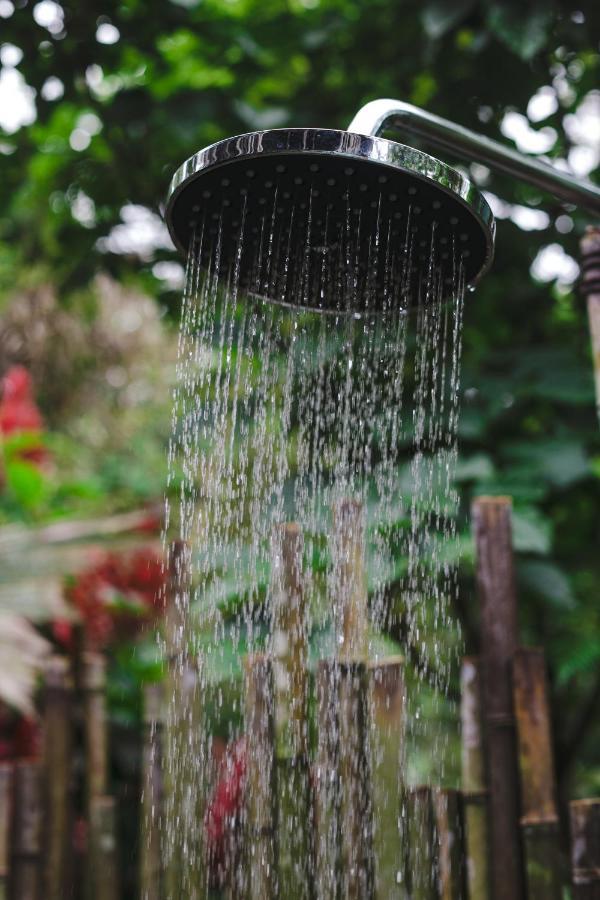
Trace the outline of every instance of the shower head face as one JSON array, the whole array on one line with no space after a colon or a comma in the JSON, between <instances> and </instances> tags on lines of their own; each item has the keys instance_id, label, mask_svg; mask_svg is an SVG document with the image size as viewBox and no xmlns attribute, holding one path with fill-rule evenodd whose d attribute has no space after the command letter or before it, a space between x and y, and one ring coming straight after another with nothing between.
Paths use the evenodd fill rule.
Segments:
<instances>
[{"instance_id":1,"label":"shower head face","mask_svg":"<svg viewBox=\"0 0 600 900\"><path fill-rule=\"evenodd\" d=\"M178 169L170 186L165 217L173 241L184 254L193 248L206 268L235 279L241 290L273 302L334 313L361 313L391 308L407 308L426 301L434 268L442 294L452 294L459 264L467 284L475 284L492 262L495 227L492 213L482 194L459 172L423 152L388 140L340 131L316 129L282 129L251 133L224 140L197 153Z\"/></svg>"}]
</instances>

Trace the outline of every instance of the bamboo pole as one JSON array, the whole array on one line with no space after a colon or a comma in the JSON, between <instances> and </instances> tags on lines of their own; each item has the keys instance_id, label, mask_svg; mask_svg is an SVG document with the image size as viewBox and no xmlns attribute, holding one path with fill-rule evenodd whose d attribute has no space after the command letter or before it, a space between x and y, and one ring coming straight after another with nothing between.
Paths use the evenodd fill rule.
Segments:
<instances>
[{"instance_id":1,"label":"bamboo pole","mask_svg":"<svg viewBox=\"0 0 600 900\"><path fill-rule=\"evenodd\" d=\"M517 730L519 764L521 780L521 825L525 855L525 869L528 900L560 900L562 893L560 862L559 822L556 801L556 790L545 660L541 649L521 648L515 652L513 663L513 691Z\"/></svg>"},{"instance_id":2,"label":"bamboo pole","mask_svg":"<svg viewBox=\"0 0 600 900\"><path fill-rule=\"evenodd\" d=\"M105 696L106 678L106 661L101 653L87 650L82 652L80 659L80 675L83 700L83 715L85 742L85 812L88 825L88 843L90 850L88 854L91 863L86 866L85 876L87 900L95 900L98 896L95 865L91 855L92 849L97 845L103 836L93 834L96 826L104 827L105 823L102 817L92 817L92 809L96 799L105 795L107 791L108 771L108 743Z\"/></svg>"},{"instance_id":3,"label":"bamboo pole","mask_svg":"<svg viewBox=\"0 0 600 900\"><path fill-rule=\"evenodd\" d=\"M597 411L600 419L600 226L588 226L580 245L582 274L580 287L582 294L586 297L595 379Z\"/></svg>"},{"instance_id":4,"label":"bamboo pole","mask_svg":"<svg viewBox=\"0 0 600 900\"><path fill-rule=\"evenodd\" d=\"M84 717L86 760L86 808L88 815L94 798L105 795L107 790L108 774L108 747L105 694L106 684L106 661L101 653L86 650L82 655L82 687L84 702Z\"/></svg>"},{"instance_id":5,"label":"bamboo pole","mask_svg":"<svg viewBox=\"0 0 600 900\"><path fill-rule=\"evenodd\" d=\"M410 900L436 900L438 880L436 854L436 843L431 789L427 786L409 787L406 792L407 856L407 866L406 881L409 891Z\"/></svg>"},{"instance_id":6,"label":"bamboo pole","mask_svg":"<svg viewBox=\"0 0 600 900\"><path fill-rule=\"evenodd\" d=\"M274 714L278 827L278 888L281 896L294 900L309 900L313 895L312 826L312 811L308 743L308 633L302 573L303 544L301 531L295 522L276 527L273 543L273 575L271 587L271 597L273 621L272 646L275 704Z\"/></svg>"},{"instance_id":7,"label":"bamboo pole","mask_svg":"<svg viewBox=\"0 0 600 900\"><path fill-rule=\"evenodd\" d=\"M338 653L341 660L366 660L368 635L367 610L367 591L364 555L364 512L361 502L350 499L343 499L333 506L333 544L332 548L333 564L334 598L338 620L339 638L339 648Z\"/></svg>"},{"instance_id":8,"label":"bamboo pole","mask_svg":"<svg viewBox=\"0 0 600 900\"><path fill-rule=\"evenodd\" d=\"M15 766L12 883L12 900L39 900L41 879L42 819L42 774L40 764L34 761L19 761Z\"/></svg>"},{"instance_id":9,"label":"bamboo pole","mask_svg":"<svg viewBox=\"0 0 600 900\"><path fill-rule=\"evenodd\" d=\"M403 873L402 860L403 850L400 820L403 797L403 784L402 780L405 694L403 656L392 656L369 664L371 725L373 829L373 843L375 878L375 895L381 900L398 896L399 880Z\"/></svg>"},{"instance_id":10,"label":"bamboo pole","mask_svg":"<svg viewBox=\"0 0 600 900\"><path fill-rule=\"evenodd\" d=\"M367 900L374 898L373 841L370 752L369 729L369 681L367 667L364 661L349 662L340 662L340 697L339 701L340 723L341 840L342 897L348 900Z\"/></svg>"},{"instance_id":11,"label":"bamboo pole","mask_svg":"<svg viewBox=\"0 0 600 900\"><path fill-rule=\"evenodd\" d=\"M481 648L483 699L489 791L492 897L496 900L522 900L524 892L518 824L518 780L510 672L512 659L518 643L517 604L511 536L511 499L506 497L479 497L473 502L472 515L477 557L477 584L481 607Z\"/></svg>"},{"instance_id":12,"label":"bamboo pole","mask_svg":"<svg viewBox=\"0 0 600 900\"><path fill-rule=\"evenodd\" d=\"M316 830L315 864L316 874L316 893L318 900L341 900L341 854L339 753L340 749L339 730L339 666L335 660L319 660L316 677L317 721L317 753L315 771L315 808Z\"/></svg>"},{"instance_id":13,"label":"bamboo pole","mask_svg":"<svg viewBox=\"0 0 600 900\"><path fill-rule=\"evenodd\" d=\"M572 801L570 805L571 847L572 880L573 890L573 900L598 900L600 896L600 798Z\"/></svg>"},{"instance_id":14,"label":"bamboo pole","mask_svg":"<svg viewBox=\"0 0 600 900\"><path fill-rule=\"evenodd\" d=\"M72 680L67 660L59 656L52 656L48 662L45 673L44 738L44 854L45 858L44 873L44 900L63 900L71 893L71 831L72 821L71 776Z\"/></svg>"},{"instance_id":15,"label":"bamboo pole","mask_svg":"<svg viewBox=\"0 0 600 900\"><path fill-rule=\"evenodd\" d=\"M93 796L91 800L90 813L90 851L91 875L94 900L118 900L119 896L116 807L115 797L110 796Z\"/></svg>"},{"instance_id":16,"label":"bamboo pole","mask_svg":"<svg viewBox=\"0 0 600 900\"><path fill-rule=\"evenodd\" d=\"M437 838L438 860L437 868L438 878L438 900L464 900L466 893L462 796L457 790L440 788L433 791L435 830Z\"/></svg>"},{"instance_id":17,"label":"bamboo pole","mask_svg":"<svg viewBox=\"0 0 600 900\"><path fill-rule=\"evenodd\" d=\"M339 689L339 737L340 741L339 764L341 792L341 856L342 896L348 900L367 900L374 896L373 845L373 816L371 792L370 726L369 705L369 680L366 662L368 643L367 591L365 566L364 511L361 502L344 498L333 507L334 528L332 544L334 605L336 611L340 668Z\"/></svg>"},{"instance_id":18,"label":"bamboo pole","mask_svg":"<svg viewBox=\"0 0 600 900\"><path fill-rule=\"evenodd\" d=\"M481 663L478 657L465 657L462 662L460 682L461 686L461 707L462 749L461 758L466 860L466 874L469 897L478 900L487 900L490 896L488 802L486 782L481 701Z\"/></svg>"},{"instance_id":19,"label":"bamboo pole","mask_svg":"<svg viewBox=\"0 0 600 900\"><path fill-rule=\"evenodd\" d=\"M273 701L273 674L271 661L265 655L257 654L245 658L245 700L247 751L246 772L246 808L245 813L247 868L247 900L274 900L277 896L277 849L276 845L277 823L275 780Z\"/></svg>"},{"instance_id":20,"label":"bamboo pole","mask_svg":"<svg viewBox=\"0 0 600 900\"><path fill-rule=\"evenodd\" d=\"M14 767L9 763L0 763L0 900L8 900L8 889L10 877L11 845L11 826L13 806L13 789Z\"/></svg>"},{"instance_id":21,"label":"bamboo pole","mask_svg":"<svg viewBox=\"0 0 600 900\"><path fill-rule=\"evenodd\" d=\"M140 823L140 900L161 900L162 894L161 886L162 874L161 820L162 808L162 715L163 689L161 684L150 684L144 688L144 722L142 756L142 797Z\"/></svg>"},{"instance_id":22,"label":"bamboo pole","mask_svg":"<svg viewBox=\"0 0 600 900\"><path fill-rule=\"evenodd\" d=\"M191 656L188 617L191 583L191 552L187 542L177 541L171 545L168 563L168 576L164 631L165 648L167 659L165 686L166 711L164 729L164 758L167 762L164 768L164 815L163 850L165 858L165 891L167 898L185 896L186 900L201 900L207 896L208 882L202 831L206 774L198 768L207 755L202 742L202 717L199 663Z\"/></svg>"}]
</instances>

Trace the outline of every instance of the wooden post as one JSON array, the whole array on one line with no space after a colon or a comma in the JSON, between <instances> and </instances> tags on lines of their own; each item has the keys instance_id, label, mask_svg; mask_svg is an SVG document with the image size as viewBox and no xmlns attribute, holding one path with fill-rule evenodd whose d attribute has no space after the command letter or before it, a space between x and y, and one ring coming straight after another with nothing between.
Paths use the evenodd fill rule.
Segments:
<instances>
[{"instance_id":1,"label":"wooden post","mask_svg":"<svg viewBox=\"0 0 600 900\"><path fill-rule=\"evenodd\" d=\"M40 764L34 761L19 761L15 765L13 846L12 881L12 900L39 900L41 879L42 819L42 774Z\"/></svg>"},{"instance_id":2,"label":"wooden post","mask_svg":"<svg viewBox=\"0 0 600 900\"><path fill-rule=\"evenodd\" d=\"M596 391L597 411L600 419L600 226L588 226L580 245L581 253L581 267L582 271L580 288L582 293L586 298L594 368Z\"/></svg>"},{"instance_id":3,"label":"wooden post","mask_svg":"<svg viewBox=\"0 0 600 900\"><path fill-rule=\"evenodd\" d=\"M208 884L202 828L207 773L201 768L206 758L206 748L203 744L199 665L190 654L191 635L187 620L191 587L191 551L186 542L176 541L170 547L164 632L167 663L165 690L166 711L164 733L164 757L168 762L163 771L165 789L163 847L165 858L165 894L169 897L185 896L187 900L201 900L207 896Z\"/></svg>"},{"instance_id":4,"label":"wooden post","mask_svg":"<svg viewBox=\"0 0 600 900\"><path fill-rule=\"evenodd\" d=\"M104 656L99 652L85 651L82 656L82 685L84 701L84 715L86 758L86 806L88 817L93 798L105 795L107 791L108 771L108 749L105 692L106 684L106 662Z\"/></svg>"},{"instance_id":5,"label":"wooden post","mask_svg":"<svg viewBox=\"0 0 600 900\"><path fill-rule=\"evenodd\" d=\"M345 499L338 502L333 509L333 523L334 527L332 552L333 560L334 601L338 622L336 623L339 630L339 657L343 660L361 660L366 659L368 647L367 589L364 556L365 552L364 539L364 512L361 502L350 499Z\"/></svg>"},{"instance_id":6,"label":"wooden post","mask_svg":"<svg viewBox=\"0 0 600 900\"><path fill-rule=\"evenodd\" d=\"M144 689L144 724L142 754L142 797L140 821L140 900L162 900L162 856L161 833L162 797L162 715L163 689L161 684L149 684Z\"/></svg>"},{"instance_id":7,"label":"wooden post","mask_svg":"<svg viewBox=\"0 0 600 900\"><path fill-rule=\"evenodd\" d=\"M406 789L407 847L407 867L406 880L409 890L410 900L437 900L438 877L436 859L436 840L432 804L431 789L425 785Z\"/></svg>"},{"instance_id":8,"label":"wooden post","mask_svg":"<svg viewBox=\"0 0 600 900\"><path fill-rule=\"evenodd\" d=\"M63 900L71 894L71 838L72 816L71 787L72 701L72 682L67 659L54 655L48 662L45 672L44 736L44 847L45 851L44 900Z\"/></svg>"},{"instance_id":9,"label":"wooden post","mask_svg":"<svg viewBox=\"0 0 600 900\"><path fill-rule=\"evenodd\" d=\"M403 673L404 661L402 656L393 656L369 664L370 688L372 776L373 842L375 877L375 895L381 900L398 896L399 880L403 873L402 861L403 849L400 821L403 798L403 750L405 689Z\"/></svg>"},{"instance_id":10,"label":"wooden post","mask_svg":"<svg viewBox=\"0 0 600 900\"><path fill-rule=\"evenodd\" d=\"M119 900L118 862L116 826L116 807L115 798L110 796L93 796L91 800L90 813L90 850L89 854L94 900Z\"/></svg>"},{"instance_id":11,"label":"wooden post","mask_svg":"<svg viewBox=\"0 0 600 900\"><path fill-rule=\"evenodd\" d=\"M316 830L315 864L316 872L316 893L318 900L342 900L341 889L341 850L339 756L340 747L339 732L339 666L335 660L319 660L316 677L317 721L317 753L315 771L315 808Z\"/></svg>"},{"instance_id":12,"label":"wooden post","mask_svg":"<svg viewBox=\"0 0 600 900\"><path fill-rule=\"evenodd\" d=\"M496 900L522 900L524 894L519 835L518 794L518 780L511 681L511 663L518 642L517 604L511 536L511 499L506 497L479 497L473 502L472 515L477 557L477 584L481 607L481 651L484 719L489 790L492 897Z\"/></svg>"},{"instance_id":13,"label":"wooden post","mask_svg":"<svg viewBox=\"0 0 600 900\"><path fill-rule=\"evenodd\" d=\"M433 792L433 798L435 829L437 839L438 861L437 867L439 900L464 900L466 895L464 841L462 798L459 791L439 788Z\"/></svg>"},{"instance_id":14,"label":"wooden post","mask_svg":"<svg viewBox=\"0 0 600 900\"><path fill-rule=\"evenodd\" d=\"M515 654L513 662L513 687L521 784L521 825L525 855L525 867L528 900L560 900L562 893L560 870L560 844L549 706L546 679L546 669L543 651L539 649L521 648Z\"/></svg>"},{"instance_id":15,"label":"wooden post","mask_svg":"<svg viewBox=\"0 0 600 900\"><path fill-rule=\"evenodd\" d=\"M371 784L369 681L366 662L368 647L367 589L365 568L364 513L361 502L345 498L335 505L333 511L334 526L332 547L333 567L333 598L338 636L340 669L339 690L339 765L341 793L341 856L342 896L347 900L367 900L374 896L373 843Z\"/></svg>"},{"instance_id":16,"label":"wooden post","mask_svg":"<svg viewBox=\"0 0 600 900\"><path fill-rule=\"evenodd\" d=\"M14 772L13 765L9 763L0 763L0 900L8 900L8 888L10 877L11 843L11 826L13 806L13 776Z\"/></svg>"},{"instance_id":17,"label":"wooden post","mask_svg":"<svg viewBox=\"0 0 600 900\"><path fill-rule=\"evenodd\" d=\"M573 884L573 900L598 900L600 896L600 798L574 801L570 803L571 845L572 880Z\"/></svg>"},{"instance_id":18,"label":"wooden post","mask_svg":"<svg viewBox=\"0 0 600 900\"><path fill-rule=\"evenodd\" d=\"M275 900L277 893L276 875L277 851L276 842L277 824L275 772L273 707L274 708L272 663L266 656L258 654L247 658L245 662L246 685L245 698L247 750L246 775L246 820L247 890L248 900Z\"/></svg>"},{"instance_id":19,"label":"wooden post","mask_svg":"<svg viewBox=\"0 0 600 900\"><path fill-rule=\"evenodd\" d=\"M341 831L341 853L342 897L346 900L370 900L374 895L373 841L371 779L369 701L369 681L366 663L362 661L350 662L340 662L339 708L340 724L339 734L340 739Z\"/></svg>"},{"instance_id":20,"label":"wooden post","mask_svg":"<svg viewBox=\"0 0 600 900\"><path fill-rule=\"evenodd\" d=\"M461 668L461 676L462 778L465 835L466 871L469 899L486 900L490 897L489 861L488 794L486 787L483 729L482 724L480 659L475 657L464 657Z\"/></svg>"},{"instance_id":21,"label":"wooden post","mask_svg":"<svg viewBox=\"0 0 600 900\"><path fill-rule=\"evenodd\" d=\"M271 586L271 596L273 623L272 650L275 702L274 716L278 821L278 889L281 896L293 900L309 900L313 895L312 830L312 812L308 740L308 635L302 573L303 544L301 531L295 523L289 523L276 528L273 543L273 576Z\"/></svg>"}]
</instances>

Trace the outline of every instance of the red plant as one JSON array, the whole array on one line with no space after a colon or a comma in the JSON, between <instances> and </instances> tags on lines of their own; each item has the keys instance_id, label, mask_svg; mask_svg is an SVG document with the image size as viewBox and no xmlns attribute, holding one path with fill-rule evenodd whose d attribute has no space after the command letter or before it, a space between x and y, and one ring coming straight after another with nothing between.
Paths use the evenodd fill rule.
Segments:
<instances>
[{"instance_id":1,"label":"red plant","mask_svg":"<svg viewBox=\"0 0 600 900\"><path fill-rule=\"evenodd\" d=\"M19 713L0 702L0 762L11 761L15 759L38 757L40 750L40 732L38 723L32 718Z\"/></svg>"},{"instance_id":2,"label":"red plant","mask_svg":"<svg viewBox=\"0 0 600 900\"><path fill-rule=\"evenodd\" d=\"M111 643L130 639L136 636L144 625L153 620L164 610L166 573L163 562L152 549L143 548L127 555L105 554L93 565L79 574L67 584L65 591L67 600L78 610L83 623L88 645L100 649ZM68 640L69 636L62 628L63 637Z\"/></svg>"},{"instance_id":3,"label":"red plant","mask_svg":"<svg viewBox=\"0 0 600 900\"><path fill-rule=\"evenodd\" d=\"M15 365L9 369L0 382L0 434L4 436L25 434L31 439L28 445L18 451L18 457L38 465L42 465L49 460L49 455L42 442L43 419L33 396L31 376L23 366Z\"/></svg>"},{"instance_id":4,"label":"red plant","mask_svg":"<svg viewBox=\"0 0 600 900\"><path fill-rule=\"evenodd\" d=\"M207 807L204 820L204 829L211 886L221 889L231 877L236 844L239 839L239 828L244 796L246 768L246 742L243 738L228 745L220 767L220 775L212 797Z\"/></svg>"}]
</instances>

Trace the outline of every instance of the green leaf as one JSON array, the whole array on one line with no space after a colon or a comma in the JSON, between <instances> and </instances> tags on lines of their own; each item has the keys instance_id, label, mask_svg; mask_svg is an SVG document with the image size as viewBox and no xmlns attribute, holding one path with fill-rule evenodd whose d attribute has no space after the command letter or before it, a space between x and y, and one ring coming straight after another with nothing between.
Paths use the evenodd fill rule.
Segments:
<instances>
[{"instance_id":1,"label":"green leaf","mask_svg":"<svg viewBox=\"0 0 600 900\"><path fill-rule=\"evenodd\" d=\"M518 552L534 553L542 555L546 555L550 552L552 535L551 523L541 515L538 510L530 507L514 510L512 518L513 540L514 549Z\"/></svg>"},{"instance_id":2,"label":"green leaf","mask_svg":"<svg viewBox=\"0 0 600 900\"><path fill-rule=\"evenodd\" d=\"M521 5L512 6L495 4L488 10L487 23L489 27L503 43L516 53L523 60L528 61L541 50L547 41L554 19L554 12L550 4L539 6L524 12Z\"/></svg>"},{"instance_id":3,"label":"green leaf","mask_svg":"<svg viewBox=\"0 0 600 900\"><path fill-rule=\"evenodd\" d=\"M434 0L426 5L421 15L421 19L425 32L431 39L436 40L442 37L455 26L465 18L475 5L475 0Z\"/></svg>"},{"instance_id":4,"label":"green leaf","mask_svg":"<svg viewBox=\"0 0 600 900\"><path fill-rule=\"evenodd\" d=\"M32 510L39 506L46 494L46 483L43 475L35 464L16 458L5 462L5 473L7 485L20 504L27 509Z\"/></svg>"},{"instance_id":5,"label":"green leaf","mask_svg":"<svg viewBox=\"0 0 600 900\"><path fill-rule=\"evenodd\" d=\"M532 443L518 442L507 446L505 453L511 461L511 467L514 471L517 466L525 470L523 474L527 477L538 478L540 476L558 487L566 487L590 475L590 468L582 446L579 442L571 440L543 440Z\"/></svg>"},{"instance_id":6,"label":"green leaf","mask_svg":"<svg viewBox=\"0 0 600 900\"><path fill-rule=\"evenodd\" d=\"M567 657L558 668L558 681L564 684L574 676L595 670L600 662L600 638L595 630L583 635L580 640L569 648Z\"/></svg>"},{"instance_id":7,"label":"green leaf","mask_svg":"<svg viewBox=\"0 0 600 900\"><path fill-rule=\"evenodd\" d=\"M486 454L480 453L467 458L459 457L456 468L455 475L456 482L469 481L485 481L494 477L495 471L493 463L490 457Z\"/></svg>"},{"instance_id":8,"label":"green leaf","mask_svg":"<svg viewBox=\"0 0 600 900\"><path fill-rule=\"evenodd\" d=\"M518 563L518 574L520 582L530 590L559 608L572 610L577 604L568 577L559 567L552 563L540 560L526 560Z\"/></svg>"}]
</instances>

